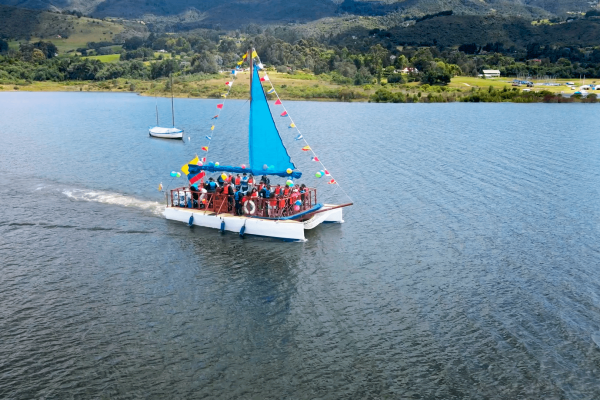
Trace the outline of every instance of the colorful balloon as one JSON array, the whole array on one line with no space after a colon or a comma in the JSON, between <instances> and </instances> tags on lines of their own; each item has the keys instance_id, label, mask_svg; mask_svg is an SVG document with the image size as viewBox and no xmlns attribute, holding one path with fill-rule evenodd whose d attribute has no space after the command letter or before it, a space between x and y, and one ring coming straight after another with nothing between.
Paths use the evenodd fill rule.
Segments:
<instances>
[{"instance_id":1,"label":"colorful balloon","mask_svg":"<svg viewBox=\"0 0 600 400\"><path fill-rule=\"evenodd\" d=\"M322 170L318 172L322 173L321 174L321 176L325 176L325 172L326 171Z\"/></svg>"},{"instance_id":2,"label":"colorful balloon","mask_svg":"<svg viewBox=\"0 0 600 400\"><path fill-rule=\"evenodd\" d=\"M302 205L302 201L301 200L297 200L295 203L295 205L300 206Z\"/></svg>"},{"instance_id":3,"label":"colorful balloon","mask_svg":"<svg viewBox=\"0 0 600 400\"><path fill-rule=\"evenodd\" d=\"M268 167L265 163L263 166L263 170L267 170L268 168Z\"/></svg>"},{"instance_id":4,"label":"colorful balloon","mask_svg":"<svg viewBox=\"0 0 600 400\"><path fill-rule=\"evenodd\" d=\"M215 165L217 167L221 164L219 162L215 162L214 166Z\"/></svg>"},{"instance_id":5,"label":"colorful balloon","mask_svg":"<svg viewBox=\"0 0 600 400\"><path fill-rule=\"evenodd\" d=\"M181 177L181 173L179 172L177 172L176 177Z\"/></svg>"},{"instance_id":6,"label":"colorful balloon","mask_svg":"<svg viewBox=\"0 0 600 400\"><path fill-rule=\"evenodd\" d=\"M170 174L171 177L176 177L177 172L176 171L172 171Z\"/></svg>"},{"instance_id":7,"label":"colorful balloon","mask_svg":"<svg viewBox=\"0 0 600 400\"><path fill-rule=\"evenodd\" d=\"M221 177L224 181L225 180L227 179L227 175L226 174L222 174Z\"/></svg>"},{"instance_id":8,"label":"colorful balloon","mask_svg":"<svg viewBox=\"0 0 600 400\"><path fill-rule=\"evenodd\" d=\"M207 200L206 199L202 199L202 203L205 204L206 204Z\"/></svg>"},{"instance_id":9,"label":"colorful balloon","mask_svg":"<svg viewBox=\"0 0 600 400\"><path fill-rule=\"evenodd\" d=\"M293 186L293 184L294 184L292 180L287 180L286 183L287 186Z\"/></svg>"},{"instance_id":10,"label":"colorful balloon","mask_svg":"<svg viewBox=\"0 0 600 400\"><path fill-rule=\"evenodd\" d=\"M244 164L242 164L241 167L242 169L246 169L246 165Z\"/></svg>"},{"instance_id":11,"label":"colorful balloon","mask_svg":"<svg viewBox=\"0 0 600 400\"><path fill-rule=\"evenodd\" d=\"M286 171L287 174L291 175L293 171L291 168L288 168Z\"/></svg>"},{"instance_id":12,"label":"colorful balloon","mask_svg":"<svg viewBox=\"0 0 600 400\"><path fill-rule=\"evenodd\" d=\"M294 208L295 211L299 211L300 210L300 206L299 205L295 205Z\"/></svg>"},{"instance_id":13,"label":"colorful balloon","mask_svg":"<svg viewBox=\"0 0 600 400\"><path fill-rule=\"evenodd\" d=\"M315 177L319 178L323 177L322 176L320 172L316 172L315 175Z\"/></svg>"},{"instance_id":14,"label":"colorful balloon","mask_svg":"<svg viewBox=\"0 0 600 400\"><path fill-rule=\"evenodd\" d=\"M198 161L197 165L199 166L203 166L203 162L202 161Z\"/></svg>"}]
</instances>

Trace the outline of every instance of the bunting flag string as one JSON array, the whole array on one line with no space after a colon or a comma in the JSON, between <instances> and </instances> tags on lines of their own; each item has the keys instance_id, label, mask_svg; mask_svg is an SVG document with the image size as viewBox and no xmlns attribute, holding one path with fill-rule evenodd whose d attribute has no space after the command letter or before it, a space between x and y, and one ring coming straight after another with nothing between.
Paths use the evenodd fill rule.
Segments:
<instances>
[{"instance_id":1,"label":"bunting flag string","mask_svg":"<svg viewBox=\"0 0 600 400\"><path fill-rule=\"evenodd\" d=\"M311 148L306 140L300 131L296 126L292 118L285 107L282 103L280 97L275 88L272 82L268 77L266 73L263 80L262 78L260 82L264 81L269 82L272 88L266 92L269 94L274 94L277 98L275 105L281 105L284 110L279 116L290 118L290 123L289 128L295 128L297 132L297 136L295 138L296 141L303 140L305 145L302 149L304 151L310 151L312 154L312 161L318 162L322 167L325 176L332 177L328 184L335 184L351 201L352 199L348 194L339 184L329 172L324 165L317 156L313 149ZM262 64L258 56L254 50L251 57L258 58L259 64L262 70Z\"/></svg>"},{"instance_id":2,"label":"bunting flag string","mask_svg":"<svg viewBox=\"0 0 600 400\"><path fill-rule=\"evenodd\" d=\"M226 82L225 84L227 87L227 92L220 96L227 99L231 91L236 78L236 71L232 70L231 76L232 74L231 80ZM220 116L224 107L224 102L216 105L218 113L211 118L211 120L217 120ZM208 154L209 146L202 146L200 149ZM211 135L206 135L205 139L212 142L213 134L212 132ZM201 158L203 159L197 161L196 164L206 163L206 157ZM204 177L205 175L204 173L198 175L195 177L196 181ZM215 131L215 124L213 123L210 127L210 131L213 132ZM244 59L237 63L239 67L247 57L244 55Z\"/></svg>"}]
</instances>

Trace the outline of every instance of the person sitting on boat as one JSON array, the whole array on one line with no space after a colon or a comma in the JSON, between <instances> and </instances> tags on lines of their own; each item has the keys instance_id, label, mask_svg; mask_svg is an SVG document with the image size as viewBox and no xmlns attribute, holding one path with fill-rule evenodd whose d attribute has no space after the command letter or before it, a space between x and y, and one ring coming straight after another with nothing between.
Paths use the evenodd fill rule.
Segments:
<instances>
[{"instance_id":1,"label":"person sitting on boat","mask_svg":"<svg viewBox=\"0 0 600 400\"><path fill-rule=\"evenodd\" d=\"M235 201L236 215L242 215L242 202L243 194L239 188L237 188L234 197Z\"/></svg>"},{"instance_id":2,"label":"person sitting on boat","mask_svg":"<svg viewBox=\"0 0 600 400\"><path fill-rule=\"evenodd\" d=\"M219 187L223 187L225 183L225 180L223 179L221 174L220 174L217 179L217 183Z\"/></svg>"},{"instance_id":3,"label":"person sitting on boat","mask_svg":"<svg viewBox=\"0 0 600 400\"><path fill-rule=\"evenodd\" d=\"M227 178L227 181L226 181L229 185L229 183L233 183L234 179L231 173L230 173Z\"/></svg>"},{"instance_id":4,"label":"person sitting on boat","mask_svg":"<svg viewBox=\"0 0 600 400\"><path fill-rule=\"evenodd\" d=\"M275 196L279 196L281 192L281 185L279 184L277 184L276 189L275 187L274 194Z\"/></svg>"},{"instance_id":5,"label":"person sitting on boat","mask_svg":"<svg viewBox=\"0 0 600 400\"><path fill-rule=\"evenodd\" d=\"M260 182L266 185L270 185L270 179L265 175L264 174L261 178Z\"/></svg>"},{"instance_id":6,"label":"person sitting on boat","mask_svg":"<svg viewBox=\"0 0 600 400\"><path fill-rule=\"evenodd\" d=\"M206 187L208 193L215 193L217 186L217 184L211 176L208 181Z\"/></svg>"}]
</instances>

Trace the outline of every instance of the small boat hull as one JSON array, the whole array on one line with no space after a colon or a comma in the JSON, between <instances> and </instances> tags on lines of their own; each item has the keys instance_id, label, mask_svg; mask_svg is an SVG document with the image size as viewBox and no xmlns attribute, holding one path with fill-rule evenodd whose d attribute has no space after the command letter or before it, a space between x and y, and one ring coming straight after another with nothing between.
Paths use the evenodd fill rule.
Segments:
<instances>
[{"instance_id":1,"label":"small boat hull","mask_svg":"<svg viewBox=\"0 0 600 400\"><path fill-rule=\"evenodd\" d=\"M174 128L165 128L155 127L149 129L149 134L151 137L167 139L183 139L183 130L178 129Z\"/></svg>"},{"instance_id":2,"label":"small boat hull","mask_svg":"<svg viewBox=\"0 0 600 400\"><path fill-rule=\"evenodd\" d=\"M225 223L223 229L230 232L241 233L244 226L243 234L270 237L292 241L305 241L304 229L311 229L324 222L333 222L342 223L342 209L338 208L324 211L317 214L305 221L262 219L242 216L238 216L228 213L215 214L215 212L179 207L167 207L165 211L165 216L167 219L190 224L190 217L193 217L191 225L206 227L221 230L223 221ZM329 204L324 207L334 207Z\"/></svg>"}]
</instances>

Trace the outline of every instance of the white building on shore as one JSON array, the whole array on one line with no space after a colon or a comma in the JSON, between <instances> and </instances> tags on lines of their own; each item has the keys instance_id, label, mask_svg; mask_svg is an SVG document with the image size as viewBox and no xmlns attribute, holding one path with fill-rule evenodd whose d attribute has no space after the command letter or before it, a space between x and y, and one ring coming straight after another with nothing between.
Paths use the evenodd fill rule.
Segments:
<instances>
[{"instance_id":1,"label":"white building on shore","mask_svg":"<svg viewBox=\"0 0 600 400\"><path fill-rule=\"evenodd\" d=\"M498 70L483 70L483 77L487 78L500 77L500 71Z\"/></svg>"}]
</instances>

